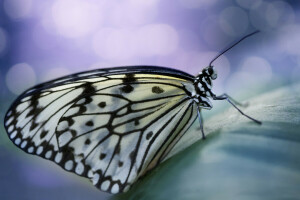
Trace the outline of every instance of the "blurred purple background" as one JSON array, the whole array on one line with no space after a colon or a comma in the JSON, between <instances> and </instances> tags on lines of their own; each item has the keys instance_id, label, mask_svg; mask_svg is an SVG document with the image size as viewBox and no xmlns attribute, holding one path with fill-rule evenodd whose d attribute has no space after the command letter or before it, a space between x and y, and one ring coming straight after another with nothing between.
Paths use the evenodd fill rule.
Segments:
<instances>
[{"instance_id":1,"label":"blurred purple background","mask_svg":"<svg viewBox=\"0 0 300 200\"><path fill-rule=\"evenodd\" d=\"M13 99L24 90L38 83L76 72L99 68L128 65L156 65L176 68L195 75L204 67L222 50L234 41L245 35L258 29L262 32L246 40L218 59L214 64L219 73L213 89L217 94L227 92L245 99L272 88L300 80L300 46L299 1L230 0L226 1L208 0L134 0L122 1L100 0L0 0L0 104L1 119ZM14 147L8 139L1 123L0 146L0 199L59 199L70 198L75 199L108 197L103 193L98 191L89 184L61 170L55 164L27 155Z\"/></svg>"}]
</instances>

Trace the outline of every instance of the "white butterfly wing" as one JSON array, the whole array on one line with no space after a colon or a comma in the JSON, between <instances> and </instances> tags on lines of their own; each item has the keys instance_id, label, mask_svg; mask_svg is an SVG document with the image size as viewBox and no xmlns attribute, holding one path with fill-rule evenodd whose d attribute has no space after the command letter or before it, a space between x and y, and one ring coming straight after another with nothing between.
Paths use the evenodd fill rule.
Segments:
<instances>
[{"instance_id":1,"label":"white butterfly wing","mask_svg":"<svg viewBox=\"0 0 300 200\"><path fill-rule=\"evenodd\" d=\"M25 93L16 101L8 112L5 119L5 126L11 140L18 146L28 153L35 154L55 162L65 169L86 177L90 178L97 187L104 191L115 193L127 190L131 184L147 171L160 163L180 138L192 124L196 117L196 108L185 93L182 84L192 84L189 80L161 74L141 74L126 73L112 74L106 73L96 76L86 73L80 77L59 79L52 82L45 87L41 85Z\"/></svg>"}]
</instances>

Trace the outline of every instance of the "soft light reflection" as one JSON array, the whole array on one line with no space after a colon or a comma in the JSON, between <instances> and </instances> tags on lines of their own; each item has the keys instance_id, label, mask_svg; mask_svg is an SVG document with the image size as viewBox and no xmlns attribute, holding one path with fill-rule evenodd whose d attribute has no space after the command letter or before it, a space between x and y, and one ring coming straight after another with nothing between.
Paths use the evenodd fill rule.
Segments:
<instances>
[{"instance_id":1,"label":"soft light reflection","mask_svg":"<svg viewBox=\"0 0 300 200\"><path fill-rule=\"evenodd\" d=\"M299 80L300 74L300 66L298 63L298 65L294 67L291 71L292 72L291 75L291 82L295 83L297 84L292 84L292 87L291 87L294 93L295 91L295 94L300 94L299 88L298 85L300 84ZM299 95L295 95L297 98L298 96L299 101L300 99Z\"/></svg>"},{"instance_id":2,"label":"soft light reflection","mask_svg":"<svg viewBox=\"0 0 300 200\"><path fill-rule=\"evenodd\" d=\"M53 39L55 38L47 32L42 26L43 25L35 25L37 26L33 29L32 38L33 41L37 47L44 50L48 50L54 47L55 47L56 43Z\"/></svg>"},{"instance_id":3,"label":"soft light reflection","mask_svg":"<svg viewBox=\"0 0 300 200\"><path fill-rule=\"evenodd\" d=\"M217 1L218 0L178 0L181 5L186 8L192 9L199 8L203 8L214 5Z\"/></svg>"},{"instance_id":4,"label":"soft light reflection","mask_svg":"<svg viewBox=\"0 0 300 200\"><path fill-rule=\"evenodd\" d=\"M225 47L228 42L229 40L230 42L231 37L228 37L228 35L223 33L225 32L220 28L219 18L216 17L218 16L210 15L208 17L203 20L201 26L202 34L201 34L204 40L210 47L214 47L216 49L221 49ZM226 38L227 36L227 40Z\"/></svg>"},{"instance_id":5,"label":"soft light reflection","mask_svg":"<svg viewBox=\"0 0 300 200\"><path fill-rule=\"evenodd\" d=\"M269 5L267 10L266 11L266 18L271 26L271 27L275 28L282 25L285 25L293 23L295 18L295 14L293 10L289 4L285 2L281 1L276 1Z\"/></svg>"},{"instance_id":6,"label":"soft light reflection","mask_svg":"<svg viewBox=\"0 0 300 200\"><path fill-rule=\"evenodd\" d=\"M255 75L244 72L236 72L232 74L231 75L228 80L225 87L226 89L225 91L233 97L238 96L236 95L246 94L250 96L254 95L255 93L255 85L256 87Z\"/></svg>"},{"instance_id":7,"label":"soft light reflection","mask_svg":"<svg viewBox=\"0 0 300 200\"><path fill-rule=\"evenodd\" d=\"M167 55L173 52L177 49L179 40L178 35L175 29L172 27L166 24L151 24L145 26L138 30L136 37L136 42L137 50L139 53L139 55L149 56L158 55Z\"/></svg>"},{"instance_id":8,"label":"soft light reflection","mask_svg":"<svg viewBox=\"0 0 300 200\"><path fill-rule=\"evenodd\" d=\"M232 74L228 80L226 87L228 89L228 93L236 94L241 93L246 94L249 96L255 95L256 93L255 88L259 87L263 87L263 86L268 84L272 77L272 70L270 65L267 60L264 59L260 57L251 56L247 58L246 58L243 63L239 71Z\"/></svg>"},{"instance_id":9,"label":"soft light reflection","mask_svg":"<svg viewBox=\"0 0 300 200\"><path fill-rule=\"evenodd\" d=\"M146 57L158 55L167 55L175 51L177 48L179 40L178 35L174 28L168 25L164 24L151 24L137 29L118 29L106 28L101 30L94 36L92 45L94 50L97 55L103 58L108 59L115 59L119 60L126 59L136 56L146 56Z\"/></svg>"},{"instance_id":10,"label":"soft light reflection","mask_svg":"<svg viewBox=\"0 0 300 200\"><path fill-rule=\"evenodd\" d=\"M300 36L299 38L300 30L300 26L298 25L287 25L289 26L284 26L280 31L279 37L276 39L279 39L275 42L279 44L278 45L277 47L281 49L282 53L287 54L297 55L300 56ZM286 37L288 34L288 38Z\"/></svg>"},{"instance_id":11,"label":"soft light reflection","mask_svg":"<svg viewBox=\"0 0 300 200\"><path fill-rule=\"evenodd\" d=\"M15 20L19 20L23 18L25 18L29 16L32 8L32 0L4 0L3 5L6 13L11 19Z\"/></svg>"},{"instance_id":12,"label":"soft light reflection","mask_svg":"<svg viewBox=\"0 0 300 200\"><path fill-rule=\"evenodd\" d=\"M110 7L111 11L108 13L106 13L105 17L109 22L110 20L110 26L125 28L126 27L132 27L143 24L148 23L153 21L157 14L157 9L155 5L156 2L151 2L154 4L146 4L136 1L131 1L130 3L126 2L121 3L119 2L114 4ZM146 2L148 1L143 1Z\"/></svg>"},{"instance_id":13,"label":"soft light reflection","mask_svg":"<svg viewBox=\"0 0 300 200\"><path fill-rule=\"evenodd\" d=\"M195 33L194 31L186 29L182 29L178 31L179 41L180 50L186 51L189 50L205 50L205 45L204 45L202 40L200 40L200 36Z\"/></svg>"},{"instance_id":14,"label":"soft light reflection","mask_svg":"<svg viewBox=\"0 0 300 200\"><path fill-rule=\"evenodd\" d=\"M142 0L129 0L130 3L137 6L146 7L151 7L156 5L159 1L160 0L146 0L148 1Z\"/></svg>"},{"instance_id":15,"label":"soft light reflection","mask_svg":"<svg viewBox=\"0 0 300 200\"><path fill-rule=\"evenodd\" d=\"M254 9L250 10L250 20L253 26L258 29L261 30L266 30L270 29L270 25L267 20L266 17L266 10L268 9L269 3L264 2L262 3L261 3L259 7Z\"/></svg>"},{"instance_id":16,"label":"soft light reflection","mask_svg":"<svg viewBox=\"0 0 300 200\"><path fill-rule=\"evenodd\" d=\"M96 69L107 68L116 66L118 65L115 65L110 62L98 62L100 63L95 63L88 67L88 70L92 70Z\"/></svg>"},{"instance_id":17,"label":"soft light reflection","mask_svg":"<svg viewBox=\"0 0 300 200\"><path fill-rule=\"evenodd\" d=\"M260 6L250 11L250 20L253 26L260 30L268 30L272 28L277 28L280 26L288 24L293 22L295 14L291 7L286 3L281 1L277 1L279 2L271 2L273 3L265 2L261 3Z\"/></svg>"},{"instance_id":18,"label":"soft light reflection","mask_svg":"<svg viewBox=\"0 0 300 200\"><path fill-rule=\"evenodd\" d=\"M272 74L272 69L268 61L260 57L250 56L246 58L242 65L241 69L242 71L255 76L255 81L257 84L261 84L266 83L271 80Z\"/></svg>"},{"instance_id":19,"label":"soft light reflection","mask_svg":"<svg viewBox=\"0 0 300 200\"><path fill-rule=\"evenodd\" d=\"M299 64L296 68L295 66L293 70L290 71L292 71L291 76L292 83L293 82L298 83L298 85L300 80L299 79L300 71L300 67ZM298 92L300 92L299 90Z\"/></svg>"},{"instance_id":20,"label":"soft light reflection","mask_svg":"<svg viewBox=\"0 0 300 200\"><path fill-rule=\"evenodd\" d=\"M253 9L259 6L262 2L262 0L250 0L252 1L246 0L236 0L236 1L238 4L239 5L244 8L249 9Z\"/></svg>"},{"instance_id":21,"label":"soft light reflection","mask_svg":"<svg viewBox=\"0 0 300 200\"><path fill-rule=\"evenodd\" d=\"M36 75L32 67L26 63L20 63L15 65L10 68L6 75L6 83L9 90L13 93L18 95L26 89L27 89L32 86L36 83Z\"/></svg>"},{"instance_id":22,"label":"soft light reflection","mask_svg":"<svg viewBox=\"0 0 300 200\"><path fill-rule=\"evenodd\" d=\"M132 57L136 54L135 49L133 37L134 32L127 29L117 29L108 28L100 30L94 37L93 42L92 44L95 52L98 56L99 56L106 59L115 59L120 60Z\"/></svg>"},{"instance_id":23,"label":"soft light reflection","mask_svg":"<svg viewBox=\"0 0 300 200\"><path fill-rule=\"evenodd\" d=\"M57 67L55 68L51 68L47 70L44 71L42 75L41 82L48 81L58 78L60 78L60 77L74 73L75 72L72 72L66 68L61 67Z\"/></svg>"},{"instance_id":24,"label":"soft light reflection","mask_svg":"<svg viewBox=\"0 0 300 200\"><path fill-rule=\"evenodd\" d=\"M97 27L102 20L101 12L96 5L93 4L88 1L80 0L57 0L54 4L52 8L52 16L58 32L64 36L72 38L80 37L85 35L89 33Z\"/></svg>"},{"instance_id":25,"label":"soft light reflection","mask_svg":"<svg viewBox=\"0 0 300 200\"><path fill-rule=\"evenodd\" d=\"M5 32L5 30L0 27L0 55L3 54L3 53L6 49L7 43L7 36Z\"/></svg>"},{"instance_id":26,"label":"soft light reflection","mask_svg":"<svg viewBox=\"0 0 300 200\"><path fill-rule=\"evenodd\" d=\"M220 26L224 32L228 34L229 35L238 37L239 36L245 34L246 29L247 30L249 22L247 14L244 10L238 7L232 7L234 6L226 8L221 12L219 22L220 22ZM235 19L239 19L240 20L235 20Z\"/></svg>"}]
</instances>

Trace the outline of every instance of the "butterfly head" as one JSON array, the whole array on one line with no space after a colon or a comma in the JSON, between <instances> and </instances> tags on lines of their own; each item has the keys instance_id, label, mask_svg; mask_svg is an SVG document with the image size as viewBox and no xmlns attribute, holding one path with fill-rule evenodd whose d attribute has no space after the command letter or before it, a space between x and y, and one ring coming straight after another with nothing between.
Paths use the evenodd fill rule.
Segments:
<instances>
[{"instance_id":1,"label":"butterfly head","mask_svg":"<svg viewBox=\"0 0 300 200\"><path fill-rule=\"evenodd\" d=\"M215 66L209 66L207 67L202 70L202 74L205 76L206 76L211 79L214 80L217 78L217 72L214 67Z\"/></svg>"}]
</instances>

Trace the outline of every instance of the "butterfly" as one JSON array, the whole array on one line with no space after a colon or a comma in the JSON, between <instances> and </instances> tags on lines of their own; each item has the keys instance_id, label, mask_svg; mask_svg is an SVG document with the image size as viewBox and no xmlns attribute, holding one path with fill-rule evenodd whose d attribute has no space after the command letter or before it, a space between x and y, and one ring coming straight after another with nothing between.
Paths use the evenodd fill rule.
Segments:
<instances>
[{"instance_id":1,"label":"butterfly","mask_svg":"<svg viewBox=\"0 0 300 200\"><path fill-rule=\"evenodd\" d=\"M131 66L101 69L78 73L40 84L26 91L17 98L6 113L4 124L9 137L13 143L27 153L37 155L56 163L64 169L90 179L95 186L101 190L112 193L126 192L134 182L163 161L176 144L198 118L202 137L205 138L201 109L212 109L211 100L226 100L230 103L241 113L250 119L260 124L260 122L243 113L235 104L239 104L226 94L218 96L212 92L212 81L217 78L217 72L211 64L199 73L196 77L184 72L170 68L154 66Z\"/></svg>"}]
</instances>

